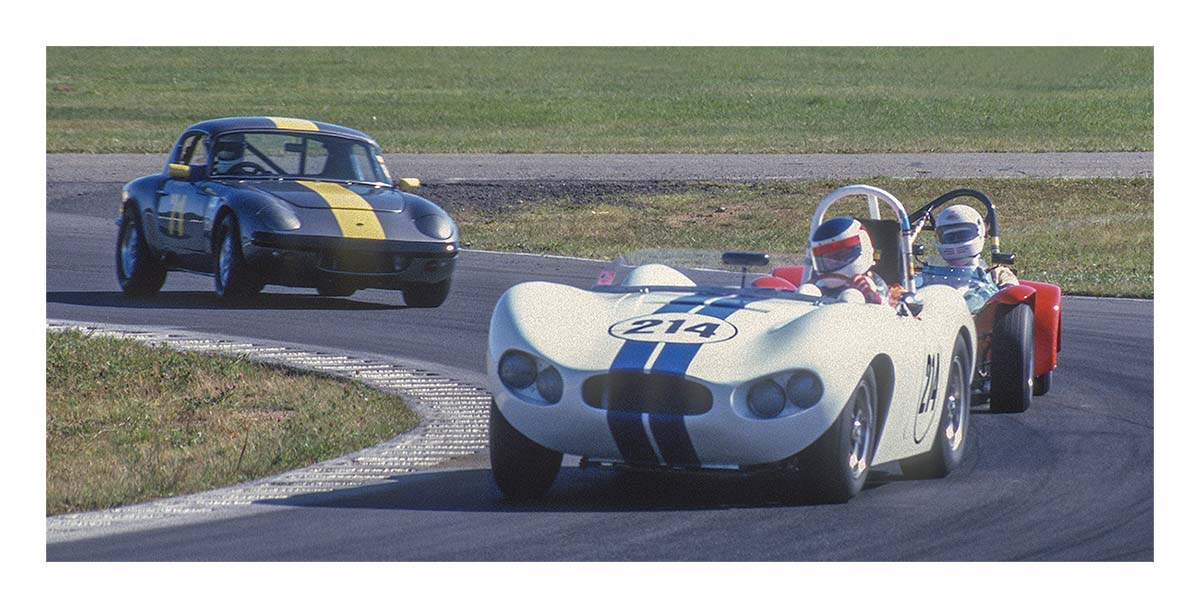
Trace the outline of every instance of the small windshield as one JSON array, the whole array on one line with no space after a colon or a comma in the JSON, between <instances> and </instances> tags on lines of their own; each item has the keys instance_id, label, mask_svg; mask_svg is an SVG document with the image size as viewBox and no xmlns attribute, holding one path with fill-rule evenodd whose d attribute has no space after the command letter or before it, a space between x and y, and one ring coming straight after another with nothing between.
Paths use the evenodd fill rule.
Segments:
<instances>
[{"instance_id":1,"label":"small windshield","mask_svg":"<svg viewBox=\"0 0 1200 608\"><path fill-rule=\"evenodd\" d=\"M746 266L727 264L722 261L724 252L712 250L682 249L646 249L623 254L609 264L598 276L595 286L596 290L629 292L646 291L671 291L722 294L751 293L781 297L810 298L789 291L753 286L754 280L767 276L780 267L801 267L804 263L804 255L790 254L762 254L770 260L764 266Z\"/></svg>"},{"instance_id":2,"label":"small windshield","mask_svg":"<svg viewBox=\"0 0 1200 608\"><path fill-rule=\"evenodd\" d=\"M210 175L215 178L223 177L246 178L290 178L391 184L377 151L363 141L325 134L305 134L274 132L236 132L220 135L213 144Z\"/></svg>"}]
</instances>

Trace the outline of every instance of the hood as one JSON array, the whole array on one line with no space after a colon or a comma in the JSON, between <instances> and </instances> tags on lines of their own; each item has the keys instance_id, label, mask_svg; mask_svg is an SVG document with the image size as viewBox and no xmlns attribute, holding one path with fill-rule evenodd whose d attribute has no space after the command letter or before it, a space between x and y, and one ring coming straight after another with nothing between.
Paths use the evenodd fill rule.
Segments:
<instances>
[{"instance_id":1,"label":"hood","mask_svg":"<svg viewBox=\"0 0 1200 608\"><path fill-rule=\"evenodd\" d=\"M239 187L268 194L300 208L337 209L363 209L367 206L378 212L402 212L407 208L408 195L389 187L377 187L365 185L301 180L246 180L238 183Z\"/></svg>"},{"instance_id":2,"label":"hood","mask_svg":"<svg viewBox=\"0 0 1200 608\"><path fill-rule=\"evenodd\" d=\"M492 357L497 357L509 346L528 347L534 354L576 370L642 369L648 366L655 371L685 375L698 375L693 363L699 357L728 359L731 374L737 375L749 353L775 349L782 332L795 332L795 325L817 310L832 308L794 299L744 295L719 297L684 292L610 293L585 290L540 281L515 285L498 302L491 326ZM702 374L715 381L725 374L706 372Z\"/></svg>"}]
</instances>

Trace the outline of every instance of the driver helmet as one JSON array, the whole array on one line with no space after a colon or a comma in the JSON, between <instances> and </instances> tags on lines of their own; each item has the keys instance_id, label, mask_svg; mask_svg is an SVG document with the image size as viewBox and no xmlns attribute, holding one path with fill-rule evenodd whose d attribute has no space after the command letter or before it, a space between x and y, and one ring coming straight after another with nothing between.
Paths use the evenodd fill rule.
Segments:
<instances>
[{"instance_id":1,"label":"driver helmet","mask_svg":"<svg viewBox=\"0 0 1200 608\"><path fill-rule=\"evenodd\" d=\"M874 265L874 248L869 234L858 220L847 217L835 217L822 223L813 234L810 255L815 277L820 280L822 275L833 273L851 277L865 273ZM821 281L827 287L836 287L830 282L845 283L841 279L829 278Z\"/></svg>"},{"instance_id":2,"label":"driver helmet","mask_svg":"<svg viewBox=\"0 0 1200 608\"><path fill-rule=\"evenodd\" d=\"M985 227L983 219L977 211L968 205L951 205L939 213L934 221L936 244L939 254L946 263L952 266L967 266L974 265L984 246Z\"/></svg>"},{"instance_id":3,"label":"driver helmet","mask_svg":"<svg viewBox=\"0 0 1200 608\"><path fill-rule=\"evenodd\" d=\"M231 168L243 160L245 147L244 136L240 134L235 134L222 137L215 143L213 155L215 168L215 173L221 174L229 172Z\"/></svg>"}]
</instances>

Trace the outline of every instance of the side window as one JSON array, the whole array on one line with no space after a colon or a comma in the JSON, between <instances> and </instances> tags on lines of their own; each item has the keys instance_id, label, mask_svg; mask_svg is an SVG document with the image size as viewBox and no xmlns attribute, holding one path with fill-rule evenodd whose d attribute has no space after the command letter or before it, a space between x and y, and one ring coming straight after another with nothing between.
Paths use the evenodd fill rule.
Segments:
<instances>
[{"instance_id":1,"label":"side window","mask_svg":"<svg viewBox=\"0 0 1200 608\"><path fill-rule=\"evenodd\" d=\"M207 164L207 146L205 138L202 134L194 134L185 139L181 146L178 163L190 165L203 165Z\"/></svg>"}]
</instances>

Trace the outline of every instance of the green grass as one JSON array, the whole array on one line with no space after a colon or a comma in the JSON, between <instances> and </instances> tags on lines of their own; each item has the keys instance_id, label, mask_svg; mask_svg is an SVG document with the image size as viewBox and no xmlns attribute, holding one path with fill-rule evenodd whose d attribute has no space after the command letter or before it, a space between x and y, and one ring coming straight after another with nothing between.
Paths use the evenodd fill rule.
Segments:
<instances>
[{"instance_id":1,"label":"green grass","mask_svg":"<svg viewBox=\"0 0 1200 608\"><path fill-rule=\"evenodd\" d=\"M90 336L76 331L47 331L47 515L99 509L227 485L302 466L374 444L416 426L417 419L400 398L361 385L254 363L243 358L180 352L123 339Z\"/></svg>"},{"instance_id":2,"label":"green grass","mask_svg":"<svg viewBox=\"0 0 1200 608\"><path fill-rule=\"evenodd\" d=\"M49 152L165 152L185 125L204 119L239 114L301 117L343 124L372 133L389 152L790 152L1046 151L1151 150L1153 143L1153 48L128 48L51 47L47 52L47 147Z\"/></svg>"},{"instance_id":3,"label":"green grass","mask_svg":"<svg viewBox=\"0 0 1200 608\"><path fill-rule=\"evenodd\" d=\"M738 183L712 183L666 194L624 194L581 204L571 200L551 199L505 207L466 207L454 211L463 239L475 248L559 254L608 259L628 250L657 247L763 250L778 253L803 253L813 210L820 198L843 183L830 181ZM999 211L1003 250L1018 254L1016 269L1020 277L1057 283L1069 294L1153 297L1153 179L989 179L967 180L913 179L872 179L869 183L886 189L913 209L955 187L973 187L990 194ZM846 203L846 213L862 213L866 206ZM932 235L926 231L921 239L933 253Z\"/></svg>"}]
</instances>

